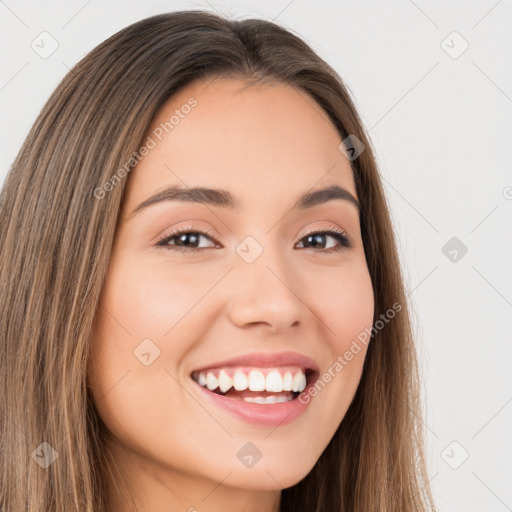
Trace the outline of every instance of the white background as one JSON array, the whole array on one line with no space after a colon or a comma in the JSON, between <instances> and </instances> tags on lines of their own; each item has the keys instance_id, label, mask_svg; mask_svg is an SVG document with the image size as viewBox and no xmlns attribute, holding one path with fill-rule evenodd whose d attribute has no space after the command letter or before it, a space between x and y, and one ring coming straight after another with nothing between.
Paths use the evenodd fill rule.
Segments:
<instances>
[{"instance_id":1,"label":"white background","mask_svg":"<svg viewBox=\"0 0 512 512\"><path fill-rule=\"evenodd\" d=\"M7 172L39 110L71 66L112 33L146 16L180 9L199 8L235 17L258 17L273 20L300 35L340 74L349 87L375 147L398 235L409 295L413 305L423 378L429 471L440 511L499 512L512 509L512 386L511 382L512 242L511 231L512 203L512 4L510 0L468 1L449 2L418 0L348 2L291 0L268 2L190 2L125 0L121 2L0 0L0 184ZM30 46L45 30L59 43L56 51L44 60ZM454 236L469 249L453 263L441 249ZM470 45L459 57L465 43L455 31ZM470 455L456 470L466 453Z\"/></svg>"}]
</instances>

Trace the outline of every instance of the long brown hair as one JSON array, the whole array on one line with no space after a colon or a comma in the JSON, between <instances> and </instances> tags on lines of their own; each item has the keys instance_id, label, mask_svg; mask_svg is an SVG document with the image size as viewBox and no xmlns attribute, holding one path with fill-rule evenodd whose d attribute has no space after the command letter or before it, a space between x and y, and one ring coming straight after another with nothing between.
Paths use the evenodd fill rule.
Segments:
<instances>
[{"instance_id":1,"label":"long brown hair","mask_svg":"<svg viewBox=\"0 0 512 512\"><path fill-rule=\"evenodd\" d=\"M122 179L99 200L95 191L114 176L139 148L156 113L172 95L196 79L231 77L255 82L269 80L289 84L316 101L327 112L343 139L355 134L367 148L352 164L360 211L361 232L375 298L375 320L395 303L402 305L400 313L373 337L369 345L361 381L352 403L336 433L309 474L297 484L282 491L281 511L334 512L423 512L434 509L424 458L416 353L392 224L370 143L342 79L297 36L271 22L254 19L233 21L203 11L182 11L149 17L120 31L94 49L65 76L38 116L7 176L0 198L0 370L2 389L0 429L0 504L3 511L99 512L107 508L105 479L115 471L103 451L106 428L98 415L87 386L86 367L92 328L115 234L126 179ZM45 467L35 462L38 456L47 461L57 453L58 461Z\"/></svg>"}]
</instances>

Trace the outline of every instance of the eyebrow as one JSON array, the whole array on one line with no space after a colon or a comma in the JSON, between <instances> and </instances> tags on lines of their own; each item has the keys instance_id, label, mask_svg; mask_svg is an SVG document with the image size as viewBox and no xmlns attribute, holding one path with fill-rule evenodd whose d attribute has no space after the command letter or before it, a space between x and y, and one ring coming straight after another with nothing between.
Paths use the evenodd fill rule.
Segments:
<instances>
[{"instance_id":1,"label":"eyebrow","mask_svg":"<svg viewBox=\"0 0 512 512\"><path fill-rule=\"evenodd\" d=\"M135 213L152 205L166 201L177 201L197 203L239 210L241 209L241 204L230 192L220 189L213 189L200 187L190 188L182 188L178 186L171 186L151 196L140 204L129 214L128 218L132 217ZM299 197L292 209L297 209L304 210L327 202L336 199L346 201L352 204L360 211L360 205L358 200L349 191L342 187L335 185L329 187L306 193Z\"/></svg>"}]
</instances>

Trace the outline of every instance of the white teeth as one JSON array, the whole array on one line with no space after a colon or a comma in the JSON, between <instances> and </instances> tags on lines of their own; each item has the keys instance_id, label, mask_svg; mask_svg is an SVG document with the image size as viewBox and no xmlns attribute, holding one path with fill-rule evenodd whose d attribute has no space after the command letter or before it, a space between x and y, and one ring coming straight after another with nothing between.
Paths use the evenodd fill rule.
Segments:
<instances>
[{"instance_id":1,"label":"white teeth","mask_svg":"<svg viewBox=\"0 0 512 512\"><path fill-rule=\"evenodd\" d=\"M281 392L283 389L283 383L281 374L276 370L272 370L267 374L266 379L266 390L273 392Z\"/></svg>"},{"instance_id":2,"label":"white teeth","mask_svg":"<svg viewBox=\"0 0 512 512\"><path fill-rule=\"evenodd\" d=\"M234 389L238 391L242 391L248 388L248 379L246 375L242 372L238 371L236 371L233 377L233 385Z\"/></svg>"},{"instance_id":3,"label":"white teeth","mask_svg":"<svg viewBox=\"0 0 512 512\"><path fill-rule=\"evenodd\" d=\"M248 382L250 391L265 391L266 380L262 372L256 370L252 370L249 374Z\"/></svg>"},{"instance_id":4,"label":"white teeth","mask_svg":"<svg viewBox=\"0 0 512 512\"><path fill-rule=\"evenodd\" d=\"M243 397L243 401L251 403L265 404L278 403L289 401L294 398L291 396L279 395L281 396L256 397Z\"/></svg>"},{"instance_id":5,"label":"white teeth","mask_svg":"<svg viewBox=\"0 0 512 512\"><path fill-rule=\"evenodd\" d=\"M291 391L293 386L293 378L291 372L286 372L284 376L283 375L282 386L282 390L285 391Z\"/></svg>"},{"instance_id":6,"label":"white teeth","mask_svg":"<svg viewBox=\"0 0 512 512\"><path fill-rule=\"evenodd\" d=\"M307 385L307 380L304 374L301 374L301 375L298 392L303 392Z\"/></svg>"},{"instance_id":7,"label":"white teeth","mask_svg":"<svg viewBox=\"0 0 512 512\"><path fill-rule=\"evenodd\" d=\"M266 391L279 393L285 391L301 392L305 389L307 382L305 374L302 370L298 370L294 376L291 371L287 371L283 374L276 368L272 368L265 377L263 372L257 369L251 370L248 375L241 370L236 370L231 378L226 369L221 369L217 376L215 371L205 372L200 372L195 378L200 386L205 387L212 391L218 388L220 392L224 394L232 388L237 391L243 391L248 389L251 391Z\"/></svg>"},{"instance_id":8,"label":"white teeth","mask_svg":"<svg viewBox=\"0 0 512 512\"><path fill-rule=\"evenodd\" d=\"M293 378L293 385L292 390L295 392L301 392L305 389L306 385L306 379L304 374L300 372L298 372Z\"/></svg>"},{"instance_id":9,"label":"white teeth","mask_svg":"<svg viewBox=\"0 0 512 512\"><path fill-rule=\"evenodd\" d=\"M223 370L221 370L219 374L218 382L220 390L223 393L227 392L232 386L233 382L230 376Z\"/></svg>"},{"instance_id":10,"label":"white teeth","mask_svg":"<svg viewBox=\"0 0 512 512\"><path fill-rule=\"evenodd\" d=\"M209 390L212 391L218 387L218 381L217 379L213 373L208 373L207 376L206 381L206 385Z\"/></svg>"}]
</instances>

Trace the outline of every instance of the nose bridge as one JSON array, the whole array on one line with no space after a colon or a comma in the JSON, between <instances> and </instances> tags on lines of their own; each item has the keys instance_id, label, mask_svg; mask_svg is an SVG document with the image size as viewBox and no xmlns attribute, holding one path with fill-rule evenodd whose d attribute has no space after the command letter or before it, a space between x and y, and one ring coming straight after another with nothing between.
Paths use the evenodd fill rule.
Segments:
<instances>
[{"instance_id":1,"label":"nose bridge","mask_svg":"<svg viewBox=\"0 0 512 512\"><path fill-rule=\"evenodd\" d=\"M304 313L305 306L297 293L294 284L293 266L286 260L287 256L279 245L271 242L273 237L265 236L265 246L249 235L236 247L237 257L232 278L234 282L231 288L232 294L231 306L229 313L232 321L240 327L246 324L263 323L272 326L274 330L281 330L296 324Z\"/></svg>"},{"instance_id":2,"label":"nose bridge","mask_svg":"<svg viewBox=\"0 0 512 512\"><path fill-rule=\"evenodd\" d=\"M288 284L293 280L293 267L289 259L289 255L285 253L283 244L279 244L279 239L275 234L269 233L258 233L256 236L250 235L245 238L235 249L238 256L235 265L235 269L239 274L241 279L245 278L253 280L257 283L263 284L263 282L272 287L280 288L284 287L289 291L282 281Z\"/></svg>"}]
</instances>

